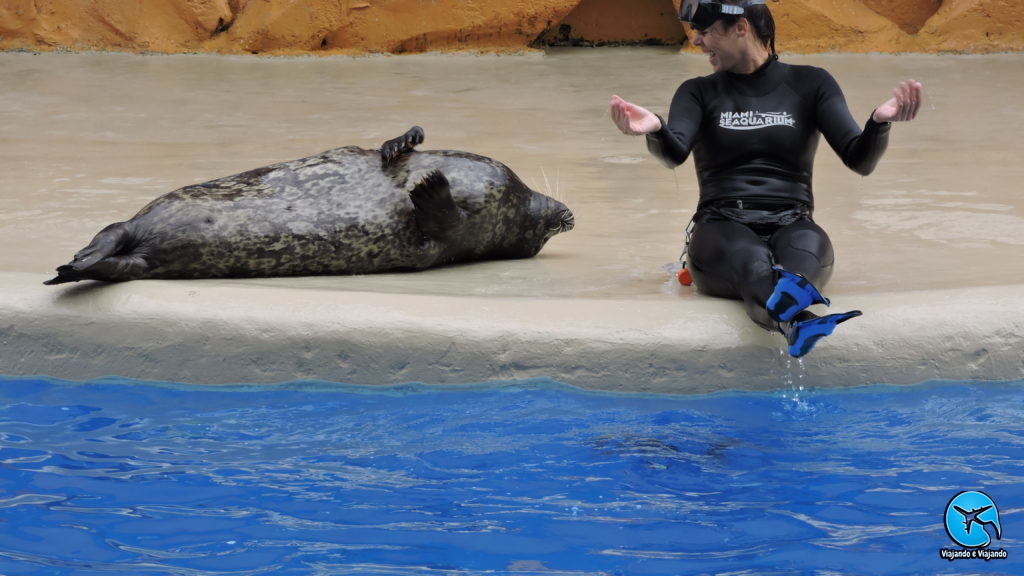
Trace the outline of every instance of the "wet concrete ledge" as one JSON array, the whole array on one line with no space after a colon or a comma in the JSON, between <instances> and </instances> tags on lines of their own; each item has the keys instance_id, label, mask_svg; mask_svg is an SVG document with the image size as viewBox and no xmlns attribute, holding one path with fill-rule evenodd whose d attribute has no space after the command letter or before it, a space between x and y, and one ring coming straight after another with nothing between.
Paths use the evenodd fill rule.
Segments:
<instances>
[{"instance_id":1,"label":"wet concrete ledge","mask_svg":"<svg viewBox=\"0 0 1024 576\"><path fill-rule=\"evenodd\" d=\"M111 375L140 379L204 384L269 383L307 379L363 384L427 383L450 384L543 377L586 388L636 392L702 393L728 389L781 389L794 373L806 386L831 387L879 383L908 384L934 379L1009 380L1024 379L1024 307L1019 304L1024 285L856 295L865 316L845 324L812 352L800 367L780 354L781 339L752 326L737 304L701 297L688 302L615 299L526 299L385 294L285 288L224 281L148 281L109 285L93 283L47 289L35 274L0 273L0 340L4 347L2 373L17 376L40 375L79 380Z\"/></svg>"}]
</instances>

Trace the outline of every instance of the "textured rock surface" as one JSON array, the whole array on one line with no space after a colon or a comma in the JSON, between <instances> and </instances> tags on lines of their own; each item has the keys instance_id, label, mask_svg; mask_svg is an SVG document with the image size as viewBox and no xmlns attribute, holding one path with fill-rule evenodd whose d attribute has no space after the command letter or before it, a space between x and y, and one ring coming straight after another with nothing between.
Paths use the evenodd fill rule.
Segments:
<instances>
[{"instance_id":1,"label":"textured rock surface","mask_svg":"<svg viewBox=\"0 0 1024 576\"><path fill-rule=\"evenodd\" d=\"M4 0L0 7L0 50L107 50L137 52L196 52L273 54L398 53L433 51L516 51L551 43L678 43L685 38L685 28L674 19L678 0L477 0L469 3L462 0L149 0L140 3L117 0ZM778 22L779 50L789 52L935 52L948 51L982 53L1024 50L1024 3L1014 0L768 0Z\"/></svg>"}]
</instances>

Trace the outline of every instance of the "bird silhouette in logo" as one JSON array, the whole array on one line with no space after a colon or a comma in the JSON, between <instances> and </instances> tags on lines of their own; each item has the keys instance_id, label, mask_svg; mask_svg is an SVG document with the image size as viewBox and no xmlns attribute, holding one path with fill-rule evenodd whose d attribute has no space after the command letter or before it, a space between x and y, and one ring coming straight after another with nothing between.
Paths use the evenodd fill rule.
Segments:
<instances>
[{"instance_id":1,"label":"bird silhouette in logo","mask_svg":"<svg viewBox=\"0 0 1024 576\"><path fill-rule=\"evenodd\" d=\"M985 525L991 525L994 530L996 539L1001 539L1001 527L995 503L986 494L979 492L962 492L951 500L947 507L945 518L946 530L950 537L958 544L966 548L979 548L988 546L991 542L991 537L985 529Z\"/></svg>"}]
</instances>

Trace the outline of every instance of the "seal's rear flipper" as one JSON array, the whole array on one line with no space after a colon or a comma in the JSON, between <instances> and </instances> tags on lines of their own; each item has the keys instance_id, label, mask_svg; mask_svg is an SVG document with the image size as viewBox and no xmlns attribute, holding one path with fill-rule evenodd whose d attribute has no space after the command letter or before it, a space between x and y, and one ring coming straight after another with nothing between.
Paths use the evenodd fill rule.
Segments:
<instances>
[{"instance_id":1,"label":"seal's rear flipper","mask_svg":"<svg viewBox=\"0 0 1024 576\"><path fill-rule=\"evenodd\" d=\"M44 285L54 285L71 282L75 282L84 279L70 264L57 267L57 276L49 280L43 282Z\"/></svg>"},{"instance_id":2,"label":"seal's rear flipper","mask_svg":"<svg viewBox=\"0 0 1024 576\"><path fill-rule=\"evenodd\" d=\"M448 180L440 171L435 170L431 172L408 193L414 205L414 214L418 225L424 237L436 239L443 238L458 228L461 224L463 216L452 197Z\"/></svg>"},{"instance_id":3,"label":"seal's rear flipper","mask_svg":"<svg viewBox=\"0 0 1024 576\"><path fill-rule=\"evenodd\" d=\"M61 266L57 266L57 275L43 283L47 286L52 286L55 284L62 284L68 282L77 282L81 279L71 264L66 264Z\"/></svg>"},{"instance_id":4,"label":"seal's rear flipper","mask_svg":"<svg viewBox=\"0 0 1024 576\"><path fill-rule=\"evenodd\" d=\"M862 315L862 311L854 310L844 313L832 314L820 317L813 317L809 319L793 323L787 336L789 354L793 357L798 358L808 353L820 339L831 334L837 325L850 319Z\"/></svg>"},{"instance_id":5,"label":"seal's rear flipper","mask_svg":"<svg viewBox=\"0 0 1024 576\"><path fill-rule=\"evenodd\" d=\"M44 282L45 286L90 279L108 281L121 281L140 277L150 267L145 259L135 252L125 223L116 223L108 226L98 233L88 245L76 254L70 263L57 268L57 276L50 280Z\"/></svg>"},{"instance_id":6,"label":"seal's rear flipper","mask_svg":"<svg viewBox=\"0 0 1024 576\"><path fill-rule=\"evenodd\" d=\"M381 152L382 168L386 168L391 162L403 154L411 152L415 147L423 142L425 137L423 129L418 126L414 126L400 137L389 140L382 145Z\"/></svg>"}]
</instances>

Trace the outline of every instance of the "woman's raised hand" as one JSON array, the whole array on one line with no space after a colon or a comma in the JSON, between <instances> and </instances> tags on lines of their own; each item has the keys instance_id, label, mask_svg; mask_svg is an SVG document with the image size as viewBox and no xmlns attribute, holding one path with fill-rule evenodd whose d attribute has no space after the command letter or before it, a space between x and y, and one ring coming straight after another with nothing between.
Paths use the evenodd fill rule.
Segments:
<instances>
[{"instance_id":1,"label":"woman's raised hand","mask_svg":"<svg viewBox=\"0 0 1024 576\"><path fill-rule=\"evenodd\" d=\"M908 80L899 84L893 91L893 96L874 111L872 117L877 122L896 122L913 120L919 111L923 98L923 88L921 83L913 80Z\"/></svg>"},{"instance_id":2,"label":"woman's raised hand","mask_svg":"<svg viewBox=\"0 0 1024 576\"><path fill-rule=\"evenodd\" d=\"M610 111L612 120L623 133L629 135L642 135L655 132L661 128L661 121L655 114L644 108L625 101L617 95L612 95Z\"/></svg>"}]
</instances>

